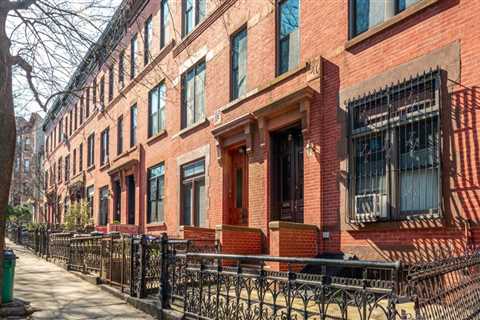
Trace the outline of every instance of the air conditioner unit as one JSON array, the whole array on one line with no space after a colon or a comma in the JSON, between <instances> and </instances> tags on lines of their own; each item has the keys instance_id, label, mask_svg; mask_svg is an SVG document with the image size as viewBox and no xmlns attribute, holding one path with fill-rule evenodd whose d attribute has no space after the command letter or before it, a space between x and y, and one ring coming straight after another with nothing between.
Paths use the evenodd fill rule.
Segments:
<instances>
[{"instance_id":1,"label":"air conditioner unit","mask_svg":"<svg viewBox=\"0 0 480 320\"><path fill-rule=\"evenodd\" d=\"M374 221L380 218L387 218L387 195L383 194L368 194L366 195L359 195L355 196L355 212L357 220L368 221Z\"/></svg>"}]
</instances>

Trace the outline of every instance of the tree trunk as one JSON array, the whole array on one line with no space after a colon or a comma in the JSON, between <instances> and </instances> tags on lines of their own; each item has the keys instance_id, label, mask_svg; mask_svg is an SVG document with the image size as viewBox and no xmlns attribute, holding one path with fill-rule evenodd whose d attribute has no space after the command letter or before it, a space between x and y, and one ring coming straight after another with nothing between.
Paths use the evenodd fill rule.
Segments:
<instances>
[{"instance_id":1,"label":"tree trunk","mask_svg":"<svg viewBox=\"0 0 480 320\"><path fill-rule=\"evenodd\" d=\"M12 67L10 53L10 43L5 30L8 11L0 10L0 288L3 288L3 252L5 245L5 231L6 209L8 202L15 149L16 137L15 116L13 103L12 86ZM0 296L0 305L1 303L1 294Z\"/></svg>"}]
</instances>

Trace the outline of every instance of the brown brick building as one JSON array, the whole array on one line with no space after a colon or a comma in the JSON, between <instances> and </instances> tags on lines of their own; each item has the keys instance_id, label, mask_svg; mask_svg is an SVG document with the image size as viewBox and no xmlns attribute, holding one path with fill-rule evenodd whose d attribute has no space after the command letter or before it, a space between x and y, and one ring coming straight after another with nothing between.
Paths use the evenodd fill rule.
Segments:
<instances>
[{"instance_id":1,"label":"brown brick building","mask_svg":"<svg viewBox=\"0 0 480 320\"><path fill-rule=\"evenodd\" d=\"M44 196L43 191L43 171L42 166L44 159L44 134L42 128L43 119L38 113L32 113L28 120L21 116L16 117L16 124L17 136L13 174L9 200L9 204L12 206L24 205L31 208L34 221L40 221L43 217L43 200Z\"/></svg>"},{"instance_id":2,"label":"brown brick building","mask_svg":"<svg viewBox=\"0 0 480 320\"><path fill-rule=\"evenodd\" d=\"M82 94L58 98L45 123L46 143L47 203L51 221L59 222L65 206L81 197L90 200L93 220L98 230L155 233L165 232L175 237L220 239L225 252L310 256L325 252L351 253L363 258L417 260L430 255L452 252L478 241L479 174L478 103L480 35L475 31L480 2L475 0L349 0L329 1L295 0L272 1L226 0L143 1L127 1L118 10L111 23L70 81L69 88Z\"/></svg>"}]
</instances>

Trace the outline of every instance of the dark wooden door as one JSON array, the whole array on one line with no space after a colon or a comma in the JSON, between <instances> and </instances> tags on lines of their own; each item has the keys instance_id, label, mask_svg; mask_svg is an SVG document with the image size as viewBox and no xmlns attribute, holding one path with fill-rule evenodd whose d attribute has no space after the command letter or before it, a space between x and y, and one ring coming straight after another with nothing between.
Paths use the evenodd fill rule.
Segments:
<instances>
[{"instance_id":1,"label":"dark wooden door","mask_svg":"<svg viewBox=\"0 0 480 320\"><path fill-rule=\"evenodd\" d=\"M231 166L229 184L230 182L229 191L229 210L230 224L237 225L248 225L248 172L247 157L245 147L236 148L230 151L231 161Z\"/></svg>"},{"instance_id":2,"label":"dark wooden door","mask_svg":"<svg viewBox=\"0 0 480 320\"><path fill-rule=\"evenodd\" d=\"M129 175L128 177L127 175L127 182L128 202L128 224L135 224L135 184L134 177L133 175Z\"/></svg>"},{"instance_id":3,"label":"dark wooden door","mask_svg":"<svg viewBox=\"0 0 480 320\"><path fill-rule=\"evenodd\" d=\"M303 194L304 180L303 141L302 133L299 127L294 127L274 134L272 138L273 144L272 175L271 179L273 192L272 197L272 214L274 219L303 223L303 216L304 198Z\"/></svg>"}]
</instances>

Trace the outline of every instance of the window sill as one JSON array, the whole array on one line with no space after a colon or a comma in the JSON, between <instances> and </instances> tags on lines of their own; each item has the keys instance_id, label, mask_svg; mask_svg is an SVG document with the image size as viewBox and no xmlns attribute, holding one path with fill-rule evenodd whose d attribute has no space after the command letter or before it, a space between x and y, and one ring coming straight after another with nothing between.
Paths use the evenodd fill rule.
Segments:
<instances>
[{"instance_id":1,"label":"window sill","mask_svg":"<svg viewBox=\"0 0 480 320\"><path fill-rule=\"evenodd\" d=\"M347 41L345 45L345 49L348 50L364 41L377 35L383 32L387 29L417 13L434 4L441 0L424 0L415 4L414 4L405 10L382 23L358 35Z\"/></svg>"},{"instance_id":2,"label":"window sill","mask_svg":"<svg viewBox=\"0 0 480 320\"><path fill-rule=\"evenodd\" d=\"M147 139L146 143L147 145L151 145L163 138L167 135L167 131L164 129L162 130L153 136Z\"/></svg>"},{"instance_id":3,"label":"window sill","mask_svg":"<svg viewBox=\"0 0 480 320\"><path fill-rule=\"evenodd\" d=\"M188 134L202 126L208 123L210 123L209 122L207 118L203 118L202 120L198 121L190 126L185 128L181 130L175 135L171 138L175 138L179 136L183 136Z\"/></svg>"},{"instance_id":4,"label":"window sill","mask_svg":"<svg viewBox=\"0 0 480 320\"><path fill-rule=\"evenodd\" d=\"M440 213L436 212L424 212L426 213L412 214L398 219L394 219L382 218L377 216L371 215L366 215L362 217L358 217L355 219L350 219L349 223L353 225L362 226L370 225L375 224L393 224L413 222L434 222L439 220L442 218Z\"/></svg>"},{"instance_id":5,"label":"window sill","mask_svg":"<svg viewBox=\"0 0 480 320\"><path fill-rule=\"evenodd\" d=\"M92 166L87 167L87 172L90 172L95 169L95 164L90 165Z\"/></svg>"},{"instance_id":6,"label":"window sill","mask_svg":"<svg viewBox=\"0 0 480 320\"><path fill-rule=\"evenodd\" d=\"M137 149L137 145L134 145L134 146L118 155L113 161L113 162L117 162L117 161L133 152Z\"/></svg>"},{"instance_id":7,"label":"window sill","mask_svg":"<svg viewBox=\"0 0 480 320\"><path fill-rule=\"evenodd\" d=\"M110 166L110 162L107 162L105 163L99 167L100 172L101 171L105 171L104 170L109 168Z\"/></svg>"}]
</instances>

